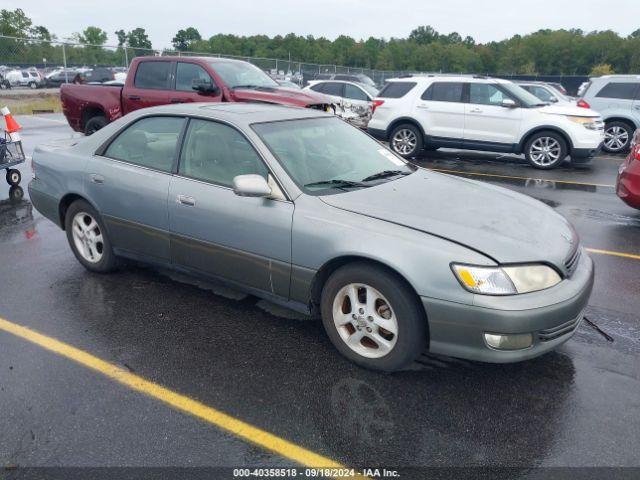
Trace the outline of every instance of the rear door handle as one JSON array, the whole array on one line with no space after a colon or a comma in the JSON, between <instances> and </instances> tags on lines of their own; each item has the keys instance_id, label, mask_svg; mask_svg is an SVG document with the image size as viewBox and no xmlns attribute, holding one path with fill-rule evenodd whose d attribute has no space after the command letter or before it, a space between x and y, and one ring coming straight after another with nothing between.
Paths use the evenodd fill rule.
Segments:
<instances>
[{"instance_id":1,"label":"rear door handle","mask_svg":"<svg viewBox=\"0 0 640 480\"><path fill-rule=\"evenodd\" d=\"M134 95L130 95L127 97L131 100L140 100L140 96Z\"/></svg>"},{"instance_id":2,"label":"rear door handle","mask_svg":"<svg viewBox=\"0 0 640 480\"><path fill-rule=\"evenodd\" d=\"M184 100L177 98L173 98L169 101L172 103L184 103Z\"/></svg>"},{"instance_id":3,"label":"rear door handle","mask_svg":"<svg viewBox=\"0 0 640 480\"><path fill-rule=\"evenodd\" d=\"M424 109L428 109L429 107L428 105L424 105L421 104L417 105L417 108Z\"/></svg>"},{"instance_id":4,"label":"rear door handle","mask_svg":"<svg viewBox=\"0 0 640 480\"><path fill-rule=\"evenodd\" d=\"M187 206L195 206L196 203L194 198L190 196L180 195L177 196L177 201L181 204Z\"/></svg>"},{"instance_id":5,"label":"rear door handle","mask_svg":"<svg viewBox=\"0 0 640 480\"><path fill-rule=\"evenodd\" d=\"M636 105L633 107L637 110L640 110L640 105Z\"/></svg>"},{"instance_id":6,"label":"rear door handle","mask_svg":"<svg viewBox=\"0 0 640 480\"><path fill-rule=\"evenodd\" d=\"M103 184L104 182L104 178L102 175L96 174L91 174L89 175L91 182L92 182L96 184Z\"/></svg>"},{"instance_id":7,"label":"rear door handle","mask_svg":"<svg viewBox=\"0 0 640 480\"><path fill-rule=\"evenodd\" d=\"M482 113L483 111L483 110L478 108L474 108L469 111L472 113Z\"/></svg>"}]
</instances>

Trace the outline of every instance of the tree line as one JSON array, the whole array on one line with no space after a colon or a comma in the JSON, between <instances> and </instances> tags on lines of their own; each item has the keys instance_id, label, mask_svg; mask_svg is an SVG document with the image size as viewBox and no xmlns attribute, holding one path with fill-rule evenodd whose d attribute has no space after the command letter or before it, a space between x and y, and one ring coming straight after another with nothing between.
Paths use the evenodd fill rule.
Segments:
<instances>
[{"instance_id":1,"label":"tree line","mask_svg":"<svg viewBox=\"0 0 640 480\"><path fill-rule=\"evenodd\" d=\"M405 38L370 38L357 40L344 34L333 40L324 37L302 36L293 33L271 37L264 35L241 36L229 34L217 34L205 39L196 28L190 27L177 31L171 42L174 49L183 52L217 53L230 55L287 59L302 62L383 70L433 72L544 75L588 75L608 73L640 73L640 28L625 37L611 30L586 32L580 29L560 30L545 29L525 35L515 35L507 39L478 44L471 36L464 37L456 32L444 34L429 26L418 26ZM99 46L71 49L71 62L122 64L123 49L132 49L129 56L148 53L138 49L149 49L153 48L144 28L140 27L127 32L120 30L113 32L118 40L118 48L109 50L101 47L107 43L108 33L97 26L90 26L73 35L73 39L82 44ZM0 35L56 40L45 26L35 26L20 8L13 11L2 9L0 13ZM3 38L0 42L0 62L24 62L48 52L34 50L33 45L23 43L21 47ZM57 58L58 54L52 49L52 54Z\"/></svg>"}]
</instances>

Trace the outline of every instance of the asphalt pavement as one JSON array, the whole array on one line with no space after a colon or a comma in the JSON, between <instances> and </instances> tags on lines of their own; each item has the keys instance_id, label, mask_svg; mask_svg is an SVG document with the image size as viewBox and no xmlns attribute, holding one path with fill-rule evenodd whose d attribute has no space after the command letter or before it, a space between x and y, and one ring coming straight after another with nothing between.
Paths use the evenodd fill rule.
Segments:
<instances>
[{"instance_id":1,"label":"asphalt pavement","mask_svg":"<svg viewBox=\"0 0 640 480\"><path fill-rule=\"evenodd\" d=\"M590 167L565 167L551 171L534 170L517 157L445 150L416 161L423 166L517 190L545 202L573 223L596 264L596 285L586 314L611 340L583 321L574 337L555 352L518 364L490 365L424 354L410 371L384 375L359 368L340 357L324 334L321 324L237 292L152 268L133 265L107 276L88 273L73 257L63 232L33 209L25 193L30 174L28 162L21 166L25 199L10 202L6 183L0 186L0 317L12 326L0 330L0 464L11 473L22 467L174 466L189 467L287 466L312 464L314 454L353 468L399 468L403 478L424 478L423 467L508 467L507 478L531 478L531 467L640 467L640 213L624 205L615 195L613 185L621 157L599 156ZM36 144L74 135L60 114L17 118L24 128L22 137L28 156ZM274 438L288 442L282 449ZM596 479L605 471L593 470Z\"/></svg>"}]
</instances>

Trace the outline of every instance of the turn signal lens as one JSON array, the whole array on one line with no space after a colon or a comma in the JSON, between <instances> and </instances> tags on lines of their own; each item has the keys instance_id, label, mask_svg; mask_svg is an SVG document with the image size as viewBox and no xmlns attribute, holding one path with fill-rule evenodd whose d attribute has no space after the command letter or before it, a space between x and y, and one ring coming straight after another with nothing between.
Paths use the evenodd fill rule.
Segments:
<instances>
[{"instance_id":1,"label":"turn signal lens","mask_svg":"<svg viewBox=\"0 0 640 480\"><path fill-rule=\"evenodd\" d=\"M507 295L516 294L517 291L514 285L502 269L494 267L483 267L464 265L456 265L452 265L453 270L462 286L473 293L495 295Z\"/></svg>"}]
</instances>

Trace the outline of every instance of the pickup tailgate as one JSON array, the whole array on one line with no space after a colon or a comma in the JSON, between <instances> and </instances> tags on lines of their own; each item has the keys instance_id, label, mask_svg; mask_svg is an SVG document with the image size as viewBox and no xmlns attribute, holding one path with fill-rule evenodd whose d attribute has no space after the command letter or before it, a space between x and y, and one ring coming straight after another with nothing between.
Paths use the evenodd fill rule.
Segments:
<instances>
[{"instance_id":1,"label":"pickup tailgate","mask_svg":"<svg viewBox=\"0 0 640 480\"><path fill-rule=\"evenodd\" d=\"M76 131L84 132L84 124L87 119L100 114L104 115L109 123L119 118L123 115L121 98L123 87L118 85L101 85L63 84L61 88L60 94L63 112L70 126Z\"/></svg>"}]
</instances>

